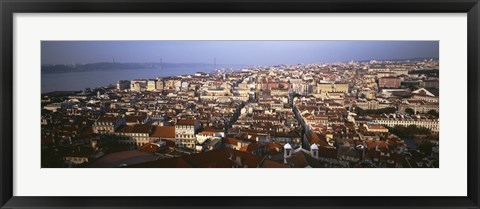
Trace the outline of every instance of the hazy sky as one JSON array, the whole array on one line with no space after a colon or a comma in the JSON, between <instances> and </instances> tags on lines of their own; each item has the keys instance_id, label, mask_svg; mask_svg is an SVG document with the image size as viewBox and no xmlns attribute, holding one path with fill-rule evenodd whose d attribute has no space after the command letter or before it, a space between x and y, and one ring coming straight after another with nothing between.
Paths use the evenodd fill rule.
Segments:
<instances>
[{"instance_id":1,"label":"hazy sky","mask_svg":"<svg viewBox=\"0 0 480 209\"><path fill-rule=\"evenodd\" d=\"M439 58L439 46L438 41L42 41L41 48L42 64L63 64L111 62L114 57L116 62L158 62L162 60L169 63L212 63L215 56L218 64L239 64L262 65L333 62L338 61L381 59L430 58Z\"/></svg>"}]
</instances>

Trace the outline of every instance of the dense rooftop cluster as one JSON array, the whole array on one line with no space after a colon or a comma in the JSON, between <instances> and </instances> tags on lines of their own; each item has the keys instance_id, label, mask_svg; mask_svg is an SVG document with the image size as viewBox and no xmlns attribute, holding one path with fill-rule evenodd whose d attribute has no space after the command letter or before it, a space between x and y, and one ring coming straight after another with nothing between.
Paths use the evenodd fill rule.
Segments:
<instances>
[{"instance_id":1,"label":"dense rooftop cluster","mask_svg":"<svg viewBox=\"0 0 480 209\"><path fill-rule=\"evenodd\" d=\"M123 80L114 85L75 92L53 92L42 95L41 137L42 147L42 167L157 167L264 168L349 167L395 167L400 168L423 167L438 167L439 99L439 81L438 60L410 61L373 61L323 64L305 64L247 68L239 71L218 70L214 72L150 79Z\"/></svg>"}]
</instances>

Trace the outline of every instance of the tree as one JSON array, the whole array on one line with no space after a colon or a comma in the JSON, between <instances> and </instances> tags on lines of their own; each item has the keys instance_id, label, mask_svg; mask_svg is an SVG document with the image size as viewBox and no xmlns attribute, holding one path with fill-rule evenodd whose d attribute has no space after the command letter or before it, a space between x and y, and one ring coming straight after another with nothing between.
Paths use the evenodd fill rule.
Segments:
<instances>
[{"instance_id":1,"label":"tree","mask_svg":"<svg viewBox=\"0 0 480 209\"><path fill-rule=\"evenodd\" d=\"M421 142L417 147L418 150L423 153L427 156L430 156L432 152L433 144L425 140Z\"/></svg>"},{"instance_id":2,"label":"tree","mask_svg":"<svg viewBox=\"0 0 480 209\"><path fill-rule=\"evenodd\" d=\"M419 88L418 87L417 85L412 83L407 83L409 84L404 84L405 87L411 89L412 91Z\"/></svg>"},{"instance_id":3,"label":"tree","mask_svg":"<svg viewBox=\"0 0 480 209\"><path fill-rule=\"evenodd\" d=\"M438 112L434 110L431 110L426 113L428 114L435 117L439 117L439 113Z\"/></svg>"},{"instance_id":4,"label":"tree","mask_svg":"<svg viewBox=\"0 0 480 209\"><path fill-rule=\"evenodd\" d=\"M413 125L411 125L406 127L404 126L400 126L390 127L388 128L391 133L403 139L408 138L415 138L416 135L425 135L427 136L432 134L430 130L426 128Z\"/></svg>"},{"instance_id":5,"label":"tree","mask_svg":"<svg viewBox=\"0 0 480 209\"><path fill-rule=\"evenodd\" d=\"M360 116L365 116L369 114L389 114L397 112L395 107L389 107L380 109L372 110L365 110L357 106L356 106L354 110L355 113Z\"/></svg>"},{"instance_id":6,"label":"tree","mask_svg":"<svg viewBox=\"0 0 480 209\"><path fill-rule=\"evenodd\" d=\"M403 111L406 111L404 112L411 115L415 114L415 111L414 110L410 108L407 108Z\"/></svg>"}]
</instances>

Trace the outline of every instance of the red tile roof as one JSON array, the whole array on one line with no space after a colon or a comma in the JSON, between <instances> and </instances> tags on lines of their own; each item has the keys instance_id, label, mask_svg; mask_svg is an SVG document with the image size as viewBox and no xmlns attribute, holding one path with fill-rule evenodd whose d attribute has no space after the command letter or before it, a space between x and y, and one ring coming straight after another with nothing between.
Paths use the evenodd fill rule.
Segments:
<instances>
[{"instance_id":1,"label":"red tile roof","mask_svg":"<svg viewBox=\"0 0 480 209\"><path fill-rule=\"evenodd\" d=\"M132 133L133 126L132 125L129 125L125 126L115 131L115 132L120 133Z\"/></svg>"},{"instance_id":2,"label":"red tile roof","mask_svg":"<svg viewBox=\"0 0 480 209\"><path fill-rule=\"evenodd\" d=\"M120 116L113 117L109 116L104 116L100 117L97 121L98 122L113 122L117 121L120 117Z\"/></svg>"},{"instance_id":3,"label":"red tile roof","mask_svg":"<svg viewBox=\"0 0 480 209\"><path fill-rule=\"evenodd\" d=\"M151 131L152 131L154 127L153 125L143 124L137 124L133 126L132 133L151 133Z\"/></svg>"},{"instance_id":4,"label":"red tile roof","mask_svg":"<svg viewBox=\"0 0 480 209\"><path fill-rule=\"evenodd\" d=\"M138 151L152 153L156 153L159 148L158 146L150 143L148 143L146 144L138 149L140 150Z\"/></svg>"},{"instance_id":5,"label":"red tile roof","mask_svg":"<svg viewBox=\"0 0 480 209\"><path fill-rule=\"evenodd\" d=\"M127 123L138 123L142 122L146 120L146 116L126 116L125 119Z\"/></svg>"},{"instance_id":6,"label":"red tile roof","mask_svg":"<svg viewBox=\"0 0 480 209\"><path fill-rule=\"evenodd\" d=\"M337 150L335 148L331 147L332 148L324 147L319 147L319 152L318 150L319 157L334 159L337 159Z\"/></svg>"},{"instance_id":7,"label":"red tile roof","mask_svg":"<svg viewBox=\"0 0 480 209\"><path fill-rule=\"evenodd\" d=\"M234 138L228 137L227 137L223 139L223 143L230 144L236 146L238 145L238 140Z\"/></svg>"},{"instance_id":8,"label":"red tile roof","mask_svg":"<svg viewBox=\"0 0 480 209\"><path fill-rule=\"evenodd\" d=\"M156 126L154 129L152 134L151 137L165 138L169 138L174 139L175 137L175 126Z\"/></svg>"},{"instance_id":9,"label":"red tile roof","mask_svg":"<svg viewBox=\"0 0 480 209\"><path fill-rule=\"evenodd\" d=\"M152 161L147 162L133 165L128 167L139 168L192 168L192 166L182 158L180 157L176 157L178 158L170 158Z\"/></svg>"},{"instance_id":10,"label":"red tile roof","mask_svg":"<svg viewBox=\"0 0 480 209\"><path fill-rule=\"evenodd\" d=\"M176 125L193 125L195 124L195 120L191 119L181 119L177 121Z\"/></svg>"},{"instance_id":11,"label":"red tile roof","mask_svg":"<svg viewBox=\"0 0 480 209\"><path fill-rule=\"evenodd\" d=\"M270 160L266 160L262 163L261 167L264 168L289 168L289 166L288 165L277 162Z\"/></svg>"},{"instance_id":12,"label":"red tile roof","mask_svg":"<svg viewBox=\"0 0 480 209\"><path fill-rule=\"evenodd\" d=\"M326 142L326 138L325 135L321 135L313 132L309 132L308 134L307 132L307 139L309 140L310 144L316 144L320 147L328 146L330 145Z\"/></svg>"}]
</instances>

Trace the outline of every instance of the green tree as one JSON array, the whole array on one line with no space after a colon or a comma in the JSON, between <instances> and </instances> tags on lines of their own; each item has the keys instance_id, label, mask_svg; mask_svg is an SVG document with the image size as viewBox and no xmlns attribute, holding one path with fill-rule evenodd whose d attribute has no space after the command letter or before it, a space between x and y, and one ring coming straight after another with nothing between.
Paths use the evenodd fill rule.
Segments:
<instances>
[{"instance_id":1,"label":"green tree","mask_svg":"<svg viewBox=\"0 0 480 209\"><path fill-rule=\"evenodd\" d=\"M404 126L396 126L392 128L388 128L390 132L401 138L414 138L416 134L417 135L426 135L428 136L432 134L430 130L426 128L422 127L420 127L413 125L411 125L406 127Z\"/></svg>"},{"instance_id":2,"label":"green tree","mask_svg":"<svg viewBox=\"0 0 480 209\"><path fill-rule=\"evenodd\" d=\"M355 107L354 111L357 115L361 116L365 116L369 114L389 114L397 112L395 107L390 107L374 110L365 110L359 107Z\"/></svg>"},{"instance_id":3,"label":"green tree","mask_svg":"<svg viewBox=\"0 0 480 209\"><path fill-rule=\"evenodd\" d=\"M412 115L416 113L415 112L414 110L410 108L406 108L405 111L405 113Z\"/></svg>"},{"instance_id":4,"label":"green tree","mask_svg":"<svg viewBox=\"0 0 480 209\"><path fill-rule=\"evenodd\" d=\"M430 156L432 152L433 144L425 140L421 142L417 147L418 150L423 153L427 156Z\"/></svg>"},{"instance_id":5,"label":"green tree","mask_svg":"<svg viewBox=\"0 0 480 209\"><path fill-rule=\"evenodd\" d=\"M439 117L439 113L438 112L434 110L431 110L426 113L428 114L435 117Z\"/></svg>"}]
</instances>

